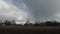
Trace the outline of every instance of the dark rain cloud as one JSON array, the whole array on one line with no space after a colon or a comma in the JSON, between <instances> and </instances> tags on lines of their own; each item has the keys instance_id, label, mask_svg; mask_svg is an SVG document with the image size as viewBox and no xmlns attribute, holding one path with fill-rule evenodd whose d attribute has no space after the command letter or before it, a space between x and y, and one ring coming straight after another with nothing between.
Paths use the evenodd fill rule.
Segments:
<instances>
[{"instance_id":1,"label":"dark rain cloud","mask_svg":"<svg viewBox=\"0 0 60 34\"><path fill-rule=\"evenodd\" d=\"M27 12L28 15L29 13L29 17L27 17L35 21L45 20L49 19L53 19L54 20L57 16L58 18L57 13L59 13L60 9L59 11L60 6L59 8L60 4L59 6L60 0L12 0L13 2L12 3L17 7L23 10L27 10L23 12ZM22 7L25 5L25 7L28 7L26 8ZM24 5L23 6L23 4L24 4ZM32 17L31 18L31 16L32 16Z\"/></svg>"},{"instance_id":2,"label":"dark rain cloud","mask_svg":"<svg viewBox=\"0 0 60 34\"><path fill-rule=\"evenodd\" d=\"M60 0L6 0L7 2L17 7L18 8L20 9L18 10L24 10L22 11L18 11L15 13L19 13L24 12L28 14L28 18L26 19L29 19L33 21L40 21L41 19L41 21L50 19L54 20L55 18L59 19L56 17L59 17L60 17L60 16L59 16L60 14ZM59 13L59 15L57 14Z\"/></svg>"}]
</instances>

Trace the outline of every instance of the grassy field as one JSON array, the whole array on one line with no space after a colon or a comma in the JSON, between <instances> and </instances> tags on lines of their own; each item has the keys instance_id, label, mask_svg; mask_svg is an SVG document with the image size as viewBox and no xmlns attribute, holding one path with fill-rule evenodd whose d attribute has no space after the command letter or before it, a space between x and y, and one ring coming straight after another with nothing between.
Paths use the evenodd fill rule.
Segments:
<instances>
[{"instance_id":1,"label":"grassy field","mask_svg":"<svg viewBox=\"0 0 60 34\"><path fill-rule=\"evenodd\" d=\"M11 30L9 29L14 30L25 30L32 29L37 30L37 29L41 30L45 30L54 29L60 29L60 26L21 26L11 25L8 25L4 26L0 26L0 29L7 29Z\"/></svg>"},{"instance_id":2,"label":"grassy field","mask_svg":"<svg viewBox=\"0 0 60 34\"><path fill-rule=\"evenodd\" d=\"M0 34L60 34L60 26L22 26L10 25L2 26L1 24L0 29Z\"/></svg>"}]
</instances>

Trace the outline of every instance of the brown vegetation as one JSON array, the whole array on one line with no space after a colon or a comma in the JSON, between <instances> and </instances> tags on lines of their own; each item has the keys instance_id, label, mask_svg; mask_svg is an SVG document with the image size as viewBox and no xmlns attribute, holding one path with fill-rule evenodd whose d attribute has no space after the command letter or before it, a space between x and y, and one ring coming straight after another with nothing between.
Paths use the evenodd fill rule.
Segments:
<instances>
[{"instance_id":1,"label":"brown vegetation","mask_svg":"<svg viewBox=\"0 0 60 34\"><path fill-rule=\"evenodd\" d=\"M59 34L60 28L60 23L56 21L47 21L43 23L41 22L35 22L35 24L34 24L27 22L23 25L21 24L9 24L12 22L8 21L3 22L5 23L0 23L0 34L44 34L48 33L46 34L52 33L50 34L56 34L57 31L58 34ZM12 23L15 22L14 20ZM54 33L54 32L55 32L55 33Z\"/></svg>"},{"instance_id":2,"label":"brown vegetation","mask_svg":"<svg viewBox=\"0 0 60 34\"><path fill-rule=\"evenodd\" d=\"M38 23L40 22L35 22L35 24L30 23L27 21L24 25L20 24L10 24L11 22L6 20L5 22L0 24L0 29L8 29L17 30L21 30L19 29L24 30L33 29L38 30L36 29L42 30L55 29L60 29L60 23L56 21L47 21L43 23L42 22ZM12 23L14 22L16 21L12 21Z\"/></svg>"}]
</instances>

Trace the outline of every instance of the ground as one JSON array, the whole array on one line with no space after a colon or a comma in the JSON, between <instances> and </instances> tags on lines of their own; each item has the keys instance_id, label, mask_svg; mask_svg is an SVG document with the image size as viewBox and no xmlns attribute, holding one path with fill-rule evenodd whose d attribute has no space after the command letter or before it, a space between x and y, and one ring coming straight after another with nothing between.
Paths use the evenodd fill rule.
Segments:
<instances>
[{"instance_id":1,"label":"ground","mask_svg":"<svg viewBox=\"0 0 60 34\"><path fill-rule=\"evenodd\" d=\"M60 34L60 26L21 26L11 25L7 25L5 26L0 26L0 34Z\"/></svg>"}]
</instances>

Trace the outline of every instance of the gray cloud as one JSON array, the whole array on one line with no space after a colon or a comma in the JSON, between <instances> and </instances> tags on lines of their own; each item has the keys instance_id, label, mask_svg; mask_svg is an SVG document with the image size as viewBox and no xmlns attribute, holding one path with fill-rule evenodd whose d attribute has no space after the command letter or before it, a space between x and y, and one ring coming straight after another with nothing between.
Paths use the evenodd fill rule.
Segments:
<instances>
[{"instance_id":1,"label":"gray cloud","mask_svg":"<svg viewBox=\"0 0 60 34\"><path fill-rule=\"evenodd\" d=\"M28 16L33 16L34 20L36 19L37 20L45 19L57 16L54 14L56 14L58 10L58 5L60 4L56 3L59 1L57 0L58 1L54 0L13 0L13 2L12 3L17 7L23 10L26 10L22 12L27 12L29 14L30 12L30 15ZM24 1L24 2L23 3L23 1ZM30 18L31 18L32 17L30 17Z\"/></svg>"},{"instance_id":2,"label":"gray cloud","mask_svg":"<svg viewBox=\"0 0 60 34\"><path fill-rule=\"evenodd\" d=\"M58 0L24 0L25 4L31 9L32 7L32 11L31 12L33 17L36 18L37 21L42 20L47 20L48 18L50 19L54 19L58 16L55 14L59 13L59 7L60 9L59 5L60 7L59 3L60 1Z\"/></svg>"},{"instance_id":3,"label":"gray cloud","mask_svg":"<svg viewBox=\"0 0 60 34\"><path fill-rule=\"evenodd\" d=\"M1 6L0 7L1 7L0 10L0 15L3 15L8 17L9 16L10 16L17 19L18 18L22 15L25 15L26 19L23 20L29 20L33 22L34 21L41 21L39 20L44 21L45 21L49 19L50 21L50 19L55 20L53 19L60 20L59 18L60 16L60 0L5 0ZM4 3L5 1L5 5ZM7 12L8 12L8 13L7 14Z\"/></svg>"},{"instance_id":4,"label":"gray cloud","mask_svg":"<svg viewBox=\"0 0 60 34\"><path fill-rule=\"evenodd\" d=\"M0 18L4 18L1 20L14 20L14 18L17 22L19 17L19 21L21 19L23 19L26 21L28 15L26 11L28 11L27 8L23 2L20 3L22 4L17 5L17 2L15 5L15 0L13 3L13 0L0 0L0 16L3 16L1 17ZM18 9L18 7L19 7L19 8ZM22 17L23 15L23 18ZM22 22L23 22L23 21L22 20Z\"/></svg>"}]
</instances>

